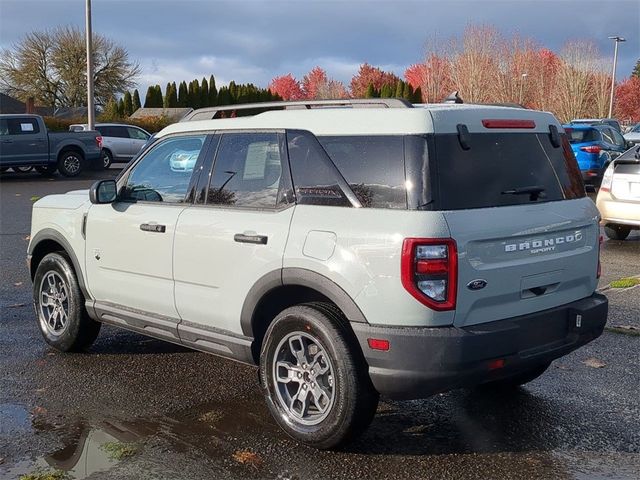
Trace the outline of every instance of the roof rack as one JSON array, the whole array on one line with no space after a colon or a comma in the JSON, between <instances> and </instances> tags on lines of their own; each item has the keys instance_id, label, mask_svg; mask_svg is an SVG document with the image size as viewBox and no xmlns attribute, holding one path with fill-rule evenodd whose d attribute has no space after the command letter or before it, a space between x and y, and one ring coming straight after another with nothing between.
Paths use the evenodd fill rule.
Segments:
<instances>
[{"instance_id":1,"label":"roof rack","mask_svg":"<svg viewBox=\"0 0 640 480\"><path fill-rule=\"evenodd\" d=\"M373 98L369 99L316 100L261 102L202 108L193 111L180 120L180 122L220 118L220 112L239 112L249 110L258 110L258 113L273 110L305 109L328 108L413 108L412 104L406 100L398 98Z\"/></svg>"}]
</instances>

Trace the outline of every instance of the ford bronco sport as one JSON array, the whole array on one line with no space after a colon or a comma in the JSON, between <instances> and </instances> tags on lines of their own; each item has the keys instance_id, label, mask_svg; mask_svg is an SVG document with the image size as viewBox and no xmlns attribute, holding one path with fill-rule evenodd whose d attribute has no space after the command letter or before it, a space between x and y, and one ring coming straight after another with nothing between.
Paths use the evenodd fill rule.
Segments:
<instances>
[{"instance_id":1,"label":"ford bronco sport","mask_svg":"<svg viewBox=\"0 0 640 480\"><path fill-rule=\"evenodd\" d=\"M246 117L181 122L165 128L115 180L99 180L88 190L48 196L34 203L29 258L38 323L45 340L60 351L77 351L91 346L102 322L258 366L260 384L276 422L293 438L319 448L336 448L365 429L373 417L380 394L399 399L423 398L447 390L484 384L505 388L527 383L542 374L553 361L600 336L607 317L607 298L595 292L599 274L599 213L588 197L564 130L551 114L523 109L474 105L429 105L422 108L391 99L375 109L365 102L349 101L337 109L329 102L312 102L300 109L281 104L273 110Z\"/></svg>"}]
</instances>

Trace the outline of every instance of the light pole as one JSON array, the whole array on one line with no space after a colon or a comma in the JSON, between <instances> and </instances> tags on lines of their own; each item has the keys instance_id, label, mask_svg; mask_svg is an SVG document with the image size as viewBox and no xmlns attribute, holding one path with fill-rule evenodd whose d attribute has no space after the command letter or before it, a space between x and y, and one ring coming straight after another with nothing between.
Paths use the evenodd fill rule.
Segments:
<instances>
[{"instance_id":1,"label":"light pole","mask_svg":"<svg viewBox=\"0 0 640 480\"><path fill-rule=\"evenodd\" d=\"M527 73L524 73L522 74L521 75L520 87L519 102L518 102L521 106L523 102L523 89L524 83L528 75Z\"/></svg>"},{"instance_id":2,"label":"light pole","mask_svg":"<svg viewBox=\"0 0 640 480\"><path fill-rule=\"evenodd\" d=\"M86 24L85 28L86 44L87 91L88 124L88 128L93 131L95 124L94 114L95 116L94 101L93 68L92 55L92 37L91 14L91 0L86 0Z\"/></svg>"},{"instance_id":3,"label":"light pole","mask_svg":"<svg viewBox=\"0 0 640 480\"><path fill-rule=\"evenodd\" d=\"M617 64L618 44L626 41L625 38L618 36L609 36L608 38L615 41L614 54L613 66L611 83L610 102L608 115L608 119L612 117L613 109L616 70Z\"/></svg>"}]
</instances>

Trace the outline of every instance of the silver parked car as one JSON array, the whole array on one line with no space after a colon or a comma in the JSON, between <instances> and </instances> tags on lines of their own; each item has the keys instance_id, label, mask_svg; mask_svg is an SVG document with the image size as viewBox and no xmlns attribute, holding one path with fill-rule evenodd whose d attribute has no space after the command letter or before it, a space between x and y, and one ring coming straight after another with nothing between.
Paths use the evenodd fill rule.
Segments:
<instances>
[{"instance_id":1,"label":"silver parked car","mask_svg":"<svg viewBox=\"0 0 640 480\"><path fill-rule=\"evenodd\" d=\"M636 144L640 144L640 123L639 123L634 126L626 133L623 135L626 141L630 143Z\"/></svg>"},{"instance_id":2,"label":"silver parked car","mask_svg":"<svg viewBox=\"0 0 640 480\"><path fill-rule=\"evenodd\" d=\"M102 135L103 143L103 160L104 168L108 168L113 163L127 163L141 150L151 136L148 132L139 127L125 124L109 123L100 123L95 125L94 130L98 131ZM75 124L68 127L72 131L79 131L88 130L88 124Z\"/></svg>"}]
</instances>

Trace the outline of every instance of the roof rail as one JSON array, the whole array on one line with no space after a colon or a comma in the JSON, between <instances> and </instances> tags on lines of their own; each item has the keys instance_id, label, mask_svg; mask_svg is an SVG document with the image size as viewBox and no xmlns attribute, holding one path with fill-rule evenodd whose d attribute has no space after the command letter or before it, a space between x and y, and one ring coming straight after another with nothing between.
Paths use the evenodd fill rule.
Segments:
<instances>
[{"instance_id":1,"label":"roof rail","mask_svg":"<svg viewBox=\"0 0 640 480\"><path fill-rule=\"evenodd\" d=\"M259 113L271 110L305 109L326 108L413 108L412 104L406 100L398 98L370 98L368 99L315 100L295 101L285 101L263 102L208 107L195 110L183 117L180 122L220 118L219 112L236 112L250 110L259 110Z\"/></svg>"}]
</instances>

